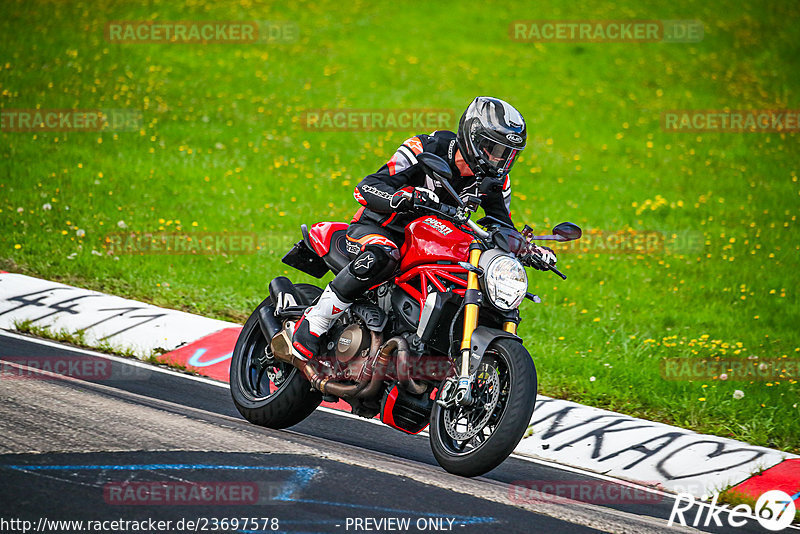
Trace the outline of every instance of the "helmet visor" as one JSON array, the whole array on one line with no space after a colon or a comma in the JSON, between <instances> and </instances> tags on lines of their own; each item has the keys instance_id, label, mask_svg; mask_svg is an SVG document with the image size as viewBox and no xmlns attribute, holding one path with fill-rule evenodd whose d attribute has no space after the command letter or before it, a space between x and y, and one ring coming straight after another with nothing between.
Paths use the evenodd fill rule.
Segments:
<instances>
[{"instance_id":1,"label":"helmet visor","mask_svg":"<svg viewBox=\"0 0 800 534\"><path fill-rule=\"evenodd\" d=\"M515 161L519 150L505 145L483 136L479 136L476 140L475 147L477 151L477 155L485 161L494 176L503 176L509 172Z\"/></svg>"}]
</instances>

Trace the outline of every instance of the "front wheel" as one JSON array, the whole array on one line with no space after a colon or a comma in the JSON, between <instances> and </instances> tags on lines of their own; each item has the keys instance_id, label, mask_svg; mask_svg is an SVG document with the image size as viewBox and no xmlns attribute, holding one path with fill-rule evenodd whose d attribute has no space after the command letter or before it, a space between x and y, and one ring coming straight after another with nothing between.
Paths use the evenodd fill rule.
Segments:
<instances>
[{"instance_id":1,"label":"front wheel","mask_svg":"<svg viewBox=\"0 0 800 534\"><path fill-rule=\"evenodd\" d=\"M469 406L456 405L444 408L436 404L431 414L430 437L432 451L439 464L450 473L469 477L481 475L496 467L508 457L522 438L529 424L536 400L537 390L537 378L535 366L529 353L520 342L505 338L498 338L489 345L474 379L472 389L473 404Z\"/></svg>"}]
</instances>

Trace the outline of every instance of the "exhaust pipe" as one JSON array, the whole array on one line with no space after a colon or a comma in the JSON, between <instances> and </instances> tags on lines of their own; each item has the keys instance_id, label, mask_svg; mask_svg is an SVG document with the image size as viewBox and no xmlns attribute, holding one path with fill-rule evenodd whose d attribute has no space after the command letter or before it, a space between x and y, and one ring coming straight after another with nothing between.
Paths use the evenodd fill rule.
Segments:
<instances>
[{"instance_id":1,"label":"exhaust pipe","mask_svg":"<svg viewBox=\"0 0 800 534\"><path fill-rule=\"evenodd\" d=\"M258 309L258 317L259 325L266 340L272 340L276 334L278 334L281 330L281 324L275 316L275 307L271 303Z\"/></svg>"},{"instance_id":2,"label":"exhaust pipe","mask_svg":"<svg viewBox=\"0 0 800 534\"><path fill-rule=\"evenodd\" d=\"M412 393L419 395L425 392L427 388L424 384L417 383L408 374L410 353L405 339L398 336L392 338L381 346L381 336L373 332L372 336L371 354L377 353L372 362L366 370L362 381L357 384L344 384L334 381L329 377L321 377L313 362L293 350L289 333L284 329L272 338L271 345L273 355L278 359L292 365L300 370L314 387L323 393L346 399L361 398L369 398L378 394L395 350L397 351L398 365L398 370L403 369L403 374L399 377L402 385Z\"/></svg>"},{"instance_id":3,"label":"exhaust pipe","mask_svg":"<svg viewBox=\"0 0 800 534\"><path fill-rule=\"evenodd\" d=\"M291 305L300 305L299 297L293 284L287 277L276 277L270 282L269 287L270 303L258 309L258 315L259 325L263 334L267 340L272 340L282 329L282 322L274 315L279 306L286 304L287 299Z\"/></svg>"},{"instance_id":4,"label":"exhaust pipe","mask_svg":"<svg viewBox=\"0 0 800 534\"><path fill-rule=\"evenodd\" d=\"M381 383L385 377L390 357L380 352L372 365L365 371L363 380L357 384L342 384L338 382L332 381L330 377L321 377L312 361L293 350L290 334L284 329L272 338L271 346L274 357L299 369L305 376L314 388L325 394L329 394L342 398L355 398L368 397L374 395L379 391ZM371 352L376 353L381 344L381 335L373 333Z\"/></svg>"},{"instance_id":5,"label":"exhaust pipe","mask_svg":"<svg viewBox=\"0 0 800 534\"><path fill-rule=\"evenodd\" d=\"M298 305L301 304L299 297L293 284L287 277L280 276L273 279L269 285L269 293L271 301L274 307L278 308L280 304L285 304L281 302L281 295L291 296L294 301L294 305Z\"/></svg>"},{"instance_id":6,"label":"exhaust pipe","mask_svg":"<svg viewBox=\"0 0 800 534\"><path fill-rule=\"evenodd\" d=\"M394 340L397 350L397 369L398 379L401 385L412 394L419 395L423 394L427 389L427 385L415 381L410 375L410 360L411 356L407 341L403 337L397 336L389 340L385 346L390 345Z\"/></svg>"},{"instance_id":7,"label":"exhaust pipe","mask_svg":"<svg viewBox=\"0 0 800 534\"><path fill-rule=\"evenodd\" d=\"M274 357L281 361L288 363L300 370L315 388L322 380L315 368L308 359L296 353L293 349L290 335L286 329L280 329L282 330L271 339L270 345Z\"/></svg>"}]
</instances>

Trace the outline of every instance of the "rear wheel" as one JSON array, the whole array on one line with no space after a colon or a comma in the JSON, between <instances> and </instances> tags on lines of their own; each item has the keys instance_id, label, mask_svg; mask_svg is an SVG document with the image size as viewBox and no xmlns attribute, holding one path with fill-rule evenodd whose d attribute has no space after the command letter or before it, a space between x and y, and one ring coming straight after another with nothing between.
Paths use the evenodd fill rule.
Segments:
<instances>
[{"instance_id":1,"label":"rear wheel","mask_svg":"<svg viewBox=\"0 0 800 534\"><path fill-rule=\"evenodd\" d=\"M258 318L258 310L266 306L273 306L268 297L258 307L248 319L240 334L233 352L230 371L230 385L233 401L240 414L251 423L272 428L284 428L297 424L313 412L321 402L321 393L312 389L306 378L293 366L274 358L268 341L262 333ZM295 284L302 304L309 305L321 294L322 290L310 284Z\"/></svg>"},{"instance_id":2,"label":"rear wheel","mask_svg":"<svg viewBox=\"0 0 800 534\"><path fill-rule=\"evenodd\" d=\"M439 464L448 472L469 477L481 475L496 467L508 457L522 438L529 424L536 400L537 390L537 379L535 367L529 353L520 342L501 337L490 344L473 381L472 395L475 402L470 406L456 405L444 408L436 404L431 414L430 439L433 453Z\"/></svg>"}]
</instances>

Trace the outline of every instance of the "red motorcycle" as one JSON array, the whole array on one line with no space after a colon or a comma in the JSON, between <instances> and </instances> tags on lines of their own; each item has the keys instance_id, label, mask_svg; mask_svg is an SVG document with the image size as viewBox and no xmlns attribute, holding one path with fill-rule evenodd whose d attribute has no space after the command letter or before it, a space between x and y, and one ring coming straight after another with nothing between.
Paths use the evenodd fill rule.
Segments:
<instances>
[{"instance_id":1,"label":"red motorcycle","mask_svg":"<svg viewBox=\"0 0 800 534\"><path fill-rule=\"evenodd\" d=\"M468 216L478 208L478 198L461 199L448 183L452 176L445 160L425 152L417 157L428 175L439 182L459 206L432 207L406 227L400 267L391 280L370 289L339 318L328 333L322 355L310 361L292 349L291 337L295 323L322 292L321 288L280 277L271 280L268 296L247 320L235 346L230 369L230 387L236 408L252 424L284 429L306 419L323 400L349 402L353 413L370 419L378 414L382 422L405 433L417 434L430 425L430 444L438 463L449 472L465 476L478 476L500 465L516 447L527 429L536 401L537 377L533 360L516 333L520 318L518 307L526 297L538 303L538 297L529 293L525 265L547 268L566 278L551 265L537 262L532 241L538 239L564 241L579 239L582 230L572 223L562 223L553 228L553 235L535 236L527 225L522 234L489 216L473 223ZM301 227L303 237L283 259L284 263L317 278L344 268L351 260L346 247L346 223L324 222Z\"/></svg>"}]
</instances>

